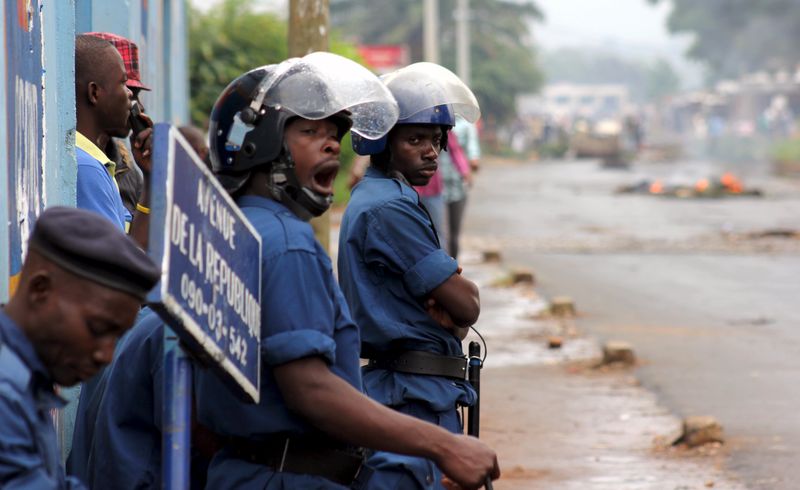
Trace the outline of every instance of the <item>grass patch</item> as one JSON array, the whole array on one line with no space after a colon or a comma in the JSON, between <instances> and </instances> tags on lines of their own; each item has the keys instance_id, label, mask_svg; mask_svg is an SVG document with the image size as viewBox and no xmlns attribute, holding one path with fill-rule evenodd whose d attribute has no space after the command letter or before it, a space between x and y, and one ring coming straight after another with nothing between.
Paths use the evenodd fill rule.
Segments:
<instances>
[{"instance_id":1,"label":"grass patch","mask_svg":"<svg viewBox=\"0 0 800 490\"><path fill-rule=\"evenodd\" d=\"M348 132L342 140L341 145L340 161L341 165L337 176L334 182L334 205L341 206L345 206L349 200L350 196L350 191L348 185L350 169L356 155L352 147L350 133Z\"/></svg>"}]
</instances>

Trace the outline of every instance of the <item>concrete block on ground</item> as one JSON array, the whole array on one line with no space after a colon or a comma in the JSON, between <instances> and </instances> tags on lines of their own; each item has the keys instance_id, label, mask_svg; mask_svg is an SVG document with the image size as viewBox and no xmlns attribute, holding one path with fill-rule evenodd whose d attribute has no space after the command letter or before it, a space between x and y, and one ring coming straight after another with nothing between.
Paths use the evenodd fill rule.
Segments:
<instances>
[{"instance_id":1,"label":"concrete block on ground","mask_svg":"<svg viewBox=\"0 0 800 490\"><path fill-rule=\"evenodd\" d=\"M483 262L500 262L502 259L502 255L500 251L495 249L487 249L482 252Z\"/></svg>"},{"instance_id":2,"label":"concrete block on ground","mask_svg":"<svg viewBox=\"0 0 800 490\"><path fill-rule=\"evenodd\" d=\"M576 309L572 298L567 296L558 296L552 298L550 301L550 313L556 317L574 317L576 314Z\"/></svg>"},{"instance_id":3,"label":"concrete block on ground","mask_svg":"<svg viewBox=\"0 0 800 490\"><path fill-rule=\"evenodd\" d=\"M534 285L534 275L529 269L515 268L517 269L504 270L501 275L494 278L490 284L494 287L510 287L518 285Z\"/></svg>"},{"instance_id":4,"label":"concrete block on ground","mask_svg":"<svg viewBox=\"0 0 800 490\"><path fill-rule=\"evenodd\" d=\"M514 284L526 284L533 285L535 282L535 276L532 270L524 268L513 268L510 272Z\"/></svg>"},{"instance_id":5,"label":"concrete block on ground","mask_svg":"<svg viewBox=\"0 0 800 490\"><path fill-rule=\"evenodd\" d=\"M608 341L603 346L603 359L602 363L605 365L612 364L616 364L631 365L635 364L636 359L633 347L630 343L622 341Z\"/></svg>"},{"instance_id":6,"label":"concrete block on ground","mask_svg":"<svg viewBox=\"0 0 800 490\"><path fill-rule=\"evenodd\" d=\"M684 419L683 424L683 434L676 440L674 444L685 444L689 447L695 447L710 443L723 443L724 439L722 426L713 416L689 416Z\"/></svg>"}]
</instances>

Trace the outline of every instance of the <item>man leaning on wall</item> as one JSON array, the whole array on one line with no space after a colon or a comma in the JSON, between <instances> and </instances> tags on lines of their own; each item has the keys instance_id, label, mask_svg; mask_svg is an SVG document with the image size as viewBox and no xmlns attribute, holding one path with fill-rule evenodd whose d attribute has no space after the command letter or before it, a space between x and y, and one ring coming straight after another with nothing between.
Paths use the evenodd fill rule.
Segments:
<instances>
[{"instance_id":1,"label":"man leaning on wall","mask_svg":"<svg viewBox=\"0 0 800 490\"><path fill-rule=\"evenodd\" d=\"M92 35L83 34L76 37L75 44L76 113L77 123L76 142L77 172L77 206L101 214L122 230L130 232L132 238L145 249L147 242L147 227L149 223L149 200L148 191L152 138L152 128L148 127L137 134L132 144L134 157L144 175L143 192L134 214L127 210L122 202L116 177L116 163L103 151L111 142L113 137L124 138L130 134L130 116L133 93L128 86L128 77L122 57L111 42ZM145 115L142 120L151 127L152 122Z\"/></svg>"}]
</instances>

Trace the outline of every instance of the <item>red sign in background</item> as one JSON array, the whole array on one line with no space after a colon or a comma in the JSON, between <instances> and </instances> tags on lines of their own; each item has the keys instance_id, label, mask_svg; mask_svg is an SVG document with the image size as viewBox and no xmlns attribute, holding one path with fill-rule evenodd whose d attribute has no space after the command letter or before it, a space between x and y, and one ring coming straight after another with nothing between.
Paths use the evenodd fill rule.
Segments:
<instances>
[{"instance_id":1,"label":"red sign in background","mask_svg":"<svg viewBox=\"0 0 800 490\"><path fill-rule=\"evenodd\" d=\"M365 64L377 72L382 73L393 71L409 64L409 51L407 45L360 45L358 48L359 55L364 59Z\"/></svg>"}]
</instances>

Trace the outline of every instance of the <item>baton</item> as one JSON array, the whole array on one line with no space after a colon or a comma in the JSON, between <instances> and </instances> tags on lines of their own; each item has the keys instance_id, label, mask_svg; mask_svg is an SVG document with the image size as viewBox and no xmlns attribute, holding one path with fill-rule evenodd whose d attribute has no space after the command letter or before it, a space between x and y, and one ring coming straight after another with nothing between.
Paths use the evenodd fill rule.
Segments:
<instances>
[{"instance_id":1,"label":"baton","mask_svg":"<svg viewBox=\"0 0 800 490\"><path fill-rule=\"evenodd\" d=\"M482 368L481 349L480 344L475 341L471 341L468 349L469 355L468 380L473 387L476 393L476 403L468 409L467 434L479 438L480 413L480 372ZM486 490L493 490L493 484L490 476L485 477L484 485Z\"/></svg>"},{"instance_id":2,"label":"baton","mask_svg":"<svg viewBox=\"0 0 800 490\"><path fill-rule=\"evenodd\" d=\"M476 401L474 405L468 408L467 429L467 434L479 438L480 400L480 373L482 366L480 343L473 341L469 343L468 380L472 386L476 393Z\"/></svg>"}]
</instances>

